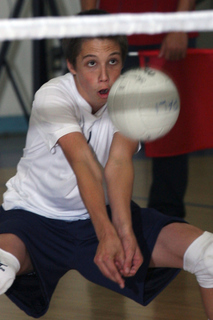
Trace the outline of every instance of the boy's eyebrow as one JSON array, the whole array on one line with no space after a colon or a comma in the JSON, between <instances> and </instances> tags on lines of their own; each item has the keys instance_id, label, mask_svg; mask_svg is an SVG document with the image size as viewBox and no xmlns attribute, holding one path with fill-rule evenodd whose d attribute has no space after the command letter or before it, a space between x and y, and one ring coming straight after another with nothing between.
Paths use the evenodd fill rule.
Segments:
<instances>
[{"instance_id":1,"label":"boy's eyebrow","mask_svg":"<svg viewBox=\"0 0 213 320\"><path fill-rule=\"evenodd\" d=\"M82 60L83 60L87 58L94 58L98 56L91 54L89 54L84 56L83 55ZM116 52L112 52L109 56L112 56L117 55L121 56L121 53L118 51L114 51Z\"/></svg>"},{"instance_id":2,"label":"boy's eyebrow","mask_svg":"<svg viewBox=\"0 0 213 320\"><path fill-rule=\"evenodd\" d=\"M121 57L121 52L117 51L112 53L111 52L110 56L113 55L120 55Z\"/></svg>"},{"instance_id":3,"label":"boy's eyebrow","mask_svg":"<svg viewBox=\"0 0 213 320\"><path fill-rule=\"evenodd\" d=\"M97 56L95 55L90 54L83 56L82 59L83 60L87 58L91 58L89 57L93 58Z\"/></svg>"}]
</instances>

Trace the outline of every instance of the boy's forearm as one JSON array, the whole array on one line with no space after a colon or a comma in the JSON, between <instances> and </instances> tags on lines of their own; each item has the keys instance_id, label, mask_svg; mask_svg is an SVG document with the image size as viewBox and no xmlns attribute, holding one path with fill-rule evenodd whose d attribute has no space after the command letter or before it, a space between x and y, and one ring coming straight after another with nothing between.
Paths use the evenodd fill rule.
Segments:
<instances>
[{"instance_id":1,"label":"boy's forearm","mask_svg":"<svg viewBox=\"0 0 213 320\"><path fill-rule=\"evenodd\" d=\"M72 169L75 174L79 191L83 202L89 213L95 229L98 239L105 235L111 231L114 231L114 228L108 217L107 210L106 212L105 195L103 185L103 174L102 169L99 164L95 158L84 137L81 133L76 132L68 134L60 138L58 142L62 149Z\"/></svg>"},{"instance_id":2,"label":"boy's forearm","mask_svg":"<svg viewBox=\"0 0 213 320\"><path fill-rule=\"evenodd\" d=\"M110 164L106 167L105 176L107 184L107 188L108 196L112 212L112 220L115 227L118 233L127 232L131 229L131 219L130 204L132 196L133 183L134 179L134 171L132 161L124 162L116 165Z\"/></svg>"},{"instance_id":3,"label":"boy's forearm","mask_svg":"<svg viewBox=\"0 0 213 320\"><path fill-rule=\"evenodd\" d=\"M89 213L95 229L97 236L99 240L108 233L113 232L113 227L108 217L107 210L106 212L105 198L102 180L100 177L95 177L90 168L85 164L81 165L79 162L75 167L75 170L78 183L79 190L83 201ZM100 171L100 176L102 174L97 164L97 171Z\"/></svg>"}]
</instances>

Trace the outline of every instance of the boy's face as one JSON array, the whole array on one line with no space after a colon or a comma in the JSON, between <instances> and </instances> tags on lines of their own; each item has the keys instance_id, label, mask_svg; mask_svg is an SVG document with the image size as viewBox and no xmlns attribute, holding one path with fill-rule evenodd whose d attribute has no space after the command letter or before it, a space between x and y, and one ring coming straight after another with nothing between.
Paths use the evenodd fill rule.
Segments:
<instances>
[{"instance_id":1,"label":"boy's face","mask_svg":"<svg viewBox=\"0 0 213 320\"><path fill-rule=\"evenodd\" d=\"M109 39L103 39L95 38L93 39L85 40L82 44L81 50L79 55L77 56L75 69L73 65L68 62L68 68L74 76L75 82L78 90L82 97L89 103L92 108L93 113L97 112L107 101L108 96L110 88L119 76L121 72L122 66L122 59L120 45L113 40Z\"/></svg>"}]
</instances>

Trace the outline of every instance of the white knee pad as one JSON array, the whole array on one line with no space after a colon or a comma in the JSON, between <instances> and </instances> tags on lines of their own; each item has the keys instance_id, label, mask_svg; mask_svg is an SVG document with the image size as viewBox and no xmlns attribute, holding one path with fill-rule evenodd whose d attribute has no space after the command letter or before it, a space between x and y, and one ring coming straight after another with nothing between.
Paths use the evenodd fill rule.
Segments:
<instances>
[{"instance_id":1,"label":"white knee pad","mask_svg":"<svg viewBox=\"0 0 213 320\"><path fill-rule=\"evenodd\" d=\"M20 268L20 264L17 258L13 255L12 254L1 249L0 250L0 294L2 294L6 292L15 280L16 274L19 270Z\"/></svg>"},{"instance_id":2,"label":"white knee pad","mask_svg":"<svg viewBox=\"0 0 213 320\"><path fill-rule=\"evenodd\" d=\"M189 246L184 255L183 269L195 275L200 286L204 288L213 288L213 234L209 232L205 232L199 237Z\"/></svg>"}]
</instances>

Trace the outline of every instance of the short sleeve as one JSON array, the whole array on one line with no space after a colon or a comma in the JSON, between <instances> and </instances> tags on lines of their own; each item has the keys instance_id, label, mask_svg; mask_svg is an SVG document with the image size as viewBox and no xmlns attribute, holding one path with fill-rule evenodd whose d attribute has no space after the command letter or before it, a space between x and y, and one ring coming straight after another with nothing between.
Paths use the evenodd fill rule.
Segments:
<instances>
[{"instance_id":1,"label":"short sleeve","mask_svg":"<svg viewBox=\"0 0 213 320\"><path fill-rule=\"evenodd\" d=\"M80 128L78 117L75 106L75 102L72 98L70 94L58 87L53 85L49 85L48 87L43 87L36 93L32 111L32 119L37 127L39 133L50 150L54 147L60 137L69 133L74 132L81 132L81 126Z\"/></svg>"}]
</instances>

